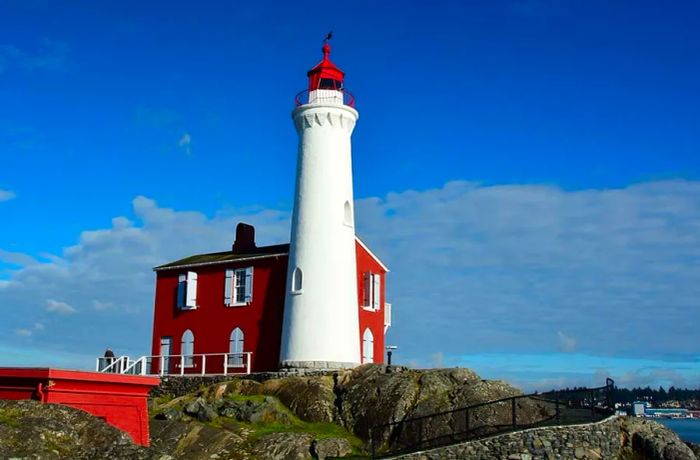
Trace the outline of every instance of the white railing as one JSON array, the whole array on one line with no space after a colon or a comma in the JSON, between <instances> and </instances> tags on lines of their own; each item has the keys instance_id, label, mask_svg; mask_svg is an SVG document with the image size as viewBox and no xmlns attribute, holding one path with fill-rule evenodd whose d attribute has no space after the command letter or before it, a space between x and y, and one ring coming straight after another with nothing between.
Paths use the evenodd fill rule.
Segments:
<instances>
[{"instance_id":1,"label":"white railing","mask_svg":"<svg viewBox=\"0 0 700 460\"><path fill-rule=\"evenodd\" d=\"M143 356L132 361L127 355L114 358L97 357L96 372L142 375L177 376L251 374L252 352L244 352L242 353L216 353L180 355L161 355Z\"/></svg>"}]
</instances>

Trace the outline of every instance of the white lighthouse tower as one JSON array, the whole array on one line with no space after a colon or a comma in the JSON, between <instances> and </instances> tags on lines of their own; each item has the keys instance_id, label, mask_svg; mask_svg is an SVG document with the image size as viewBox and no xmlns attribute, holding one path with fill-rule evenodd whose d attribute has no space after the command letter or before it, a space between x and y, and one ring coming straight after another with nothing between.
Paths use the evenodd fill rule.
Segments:
<instances>
[{"instance_id":1,"label":"white lighthouse tower","mask_svg":"<svg viewBox=\"0 0 700 460\"><path fill-rule=\"evenodd\" d=\"M323 60L308 72L309 88L297 97L297 106L292 115L299 138L294 209L293 213L280 362L281 368L316 368L331 369L355 367L360 364L359 327L351 157L351 135L358 117L353 98L343 87L344 73L329 60L330 48L327 40L323 47Z\"/></svg>"}]
</instances>

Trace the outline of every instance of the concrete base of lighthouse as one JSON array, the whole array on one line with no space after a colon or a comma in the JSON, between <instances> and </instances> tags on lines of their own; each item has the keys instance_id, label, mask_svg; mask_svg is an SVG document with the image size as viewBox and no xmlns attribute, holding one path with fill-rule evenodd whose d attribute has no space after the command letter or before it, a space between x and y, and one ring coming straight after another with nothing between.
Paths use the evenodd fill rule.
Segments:
<instances>
[{"instance_id":1,"label":"concrete base of lighthouse","mask_svg":"<svg viewBox=\"0 0 700 460\"><path fill-rule=\"evenodd\" d=\"M325 370L352 369L360 365L359 363L328 361L284 361L280 363L281 369L294 369Z\"/></svg>"}]
</instances>

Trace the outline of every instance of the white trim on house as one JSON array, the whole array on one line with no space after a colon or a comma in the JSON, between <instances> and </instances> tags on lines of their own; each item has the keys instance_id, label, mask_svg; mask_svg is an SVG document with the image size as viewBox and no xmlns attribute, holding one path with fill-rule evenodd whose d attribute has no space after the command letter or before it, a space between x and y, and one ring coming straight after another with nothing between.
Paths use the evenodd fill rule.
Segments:
<instances>
[{"instance_id":1,"label":"white trim on house","mask_svg":"<svg viewBox=\"0 0 700 460\"><path fill-rule=\"evenodd\" d=\"M357 235L355 235L355 238L362 248L366 250L371 257L384 269L387 273L390 272L389 268L371 251Z\"/></svg>"}]
</instances>

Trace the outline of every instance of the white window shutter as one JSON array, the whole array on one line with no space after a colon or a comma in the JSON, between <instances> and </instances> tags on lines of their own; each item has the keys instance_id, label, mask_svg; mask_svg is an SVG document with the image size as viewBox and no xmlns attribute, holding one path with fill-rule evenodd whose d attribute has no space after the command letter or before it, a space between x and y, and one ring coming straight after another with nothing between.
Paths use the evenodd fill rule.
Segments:
<instances>
[{"instance_id":1,"label":"white window shutter","mask_svg":"<svg viewBox=\"0 0 700 460\"><path fill-rule=\"evenodd\" d=\"M381 290L381 274L373 274L373 287L372 291L373 297L373 303L372 305L375 310L380 310Z\"/></svg>"},{"instance_id":2,"label":"white window shutter","mask_svg":"<svg viewBox=\"0 0 700 460\"><path fill-rule=\"evenodd\" d=\"M184 275L179 275L178 279L177 292L177 307L183 309L181 308L185 308L186 294L186 289L187 281L186 275L182 274Z\"/></svg>"},{"instance_id":3,"label":"white window shutter","mask_svg":"<svg viewBox=\"0 0 700 460\"><path fill-rule=\"evenodd\" d=\"M371 279L372 277L371 272L363 272L363 301L362 306L367 307L371 306L372 302L371 301L371 292L372 288Z\"/></svg>"},{"instance_id":4,"label":"white window shutter","mask_svg":"<svg viewBox=\"0 0 700 460\"><path fill-rule=\"evenodd\" d=\"M197 273L193 272L187 272L187 285L186 306L189 308L196 308L197 292Z\"/></svg>"},{"instance_id":5,"label":"white window shutter","mask_svg":"<svg viewBox=\"0 0 700 460\"><path fill-rule=\"evenodd\" d=\"M246 270L245 293L245 302L249 303L252 302L253 294L253 267L247 267Z\"/></svg>"},{"instance_id":6,"label":"white window shutter","mask_svg":"<svg viewBox=\"0 0 700 460\"><path fill-rule=\"evenodd\" d=\"M233 287L235 278L233 270L227 269L225 272L225 283L224 304L228 306L233 305Z\"/></svg>"}]
</instances>

